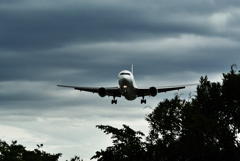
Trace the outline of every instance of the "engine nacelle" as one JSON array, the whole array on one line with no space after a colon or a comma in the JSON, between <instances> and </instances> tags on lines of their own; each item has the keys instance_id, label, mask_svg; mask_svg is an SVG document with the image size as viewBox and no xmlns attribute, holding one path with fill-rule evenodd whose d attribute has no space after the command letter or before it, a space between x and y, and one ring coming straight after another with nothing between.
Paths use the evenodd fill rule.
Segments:
<instances>
[{"instance_id":1,"label":"engine nacelle","mask_svg":"<svg viewBox=\"0 0 240 161\"><path fill-rule=\"evenodd\" d=\"M107 93L107 90L105 88L101 87L100 89L99 87L98 93L100 97L105 97Z\"/></svg>"},{"instance_id":2,"label":"engine nacelle","mask_svg":"<svg viewBox=\"0 0 240 161\"><path fill-rule=\"evenodd\" d=\"M154 87L150 87L149 90L149 94L154 97L156 96L158 92L156 88Z\"/></svg>"}]
</instances>

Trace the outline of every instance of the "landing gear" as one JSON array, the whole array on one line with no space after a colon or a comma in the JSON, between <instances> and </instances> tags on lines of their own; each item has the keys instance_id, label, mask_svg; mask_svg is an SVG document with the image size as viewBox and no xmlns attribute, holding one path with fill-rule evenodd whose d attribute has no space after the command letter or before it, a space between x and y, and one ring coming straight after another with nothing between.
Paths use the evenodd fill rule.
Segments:
<instances>
[{"instance_id":1,"label":"landing gear","mask_svg":"<svg viewBox=\"0 0 240 161\"><path fill-rule=\"evenodd\" d=\"M112 103L113 104L117 104L117 100L112 100L111 104Z\"/></svg>"},{"instance_id":2,"label":"landing gear","mask_svg":"<svg viewBox=\"0 0 240 161\"><path fill-rule=\"evenodd\" d=\"M145 100L143 95L143 98L141 100L141 104L144 104L142 103L146 104L146 98Z\"/></svg>"},{"instance_id":3,"label":"landing gear","mask_svg":"<svg viewBox=\"0 0 240 161\"><path fill-rule=\"evenodd\" d=\"M142 105L143 103L146 104L146 99L142 99L141 102Z\"/></svg>"},{"instance_id":4,"label":"landing gear","mask_svg":"<svg viewBox=\"0 0 240 161\"><path fill-rule=\"evenodd\" d=\"M114 96L113 99L111 102L113 104L117 104L117 101Z\"/></svg>"}]
</instances>

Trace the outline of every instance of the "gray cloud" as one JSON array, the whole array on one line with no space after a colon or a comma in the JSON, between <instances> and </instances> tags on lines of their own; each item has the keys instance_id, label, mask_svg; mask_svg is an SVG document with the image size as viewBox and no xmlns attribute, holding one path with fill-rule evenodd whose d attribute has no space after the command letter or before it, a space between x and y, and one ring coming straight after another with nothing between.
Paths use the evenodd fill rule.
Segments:
<instances>
[{"instance_id":1,"label":"gray cloud","mask_svg":"<svg viewBox=\"0 0 240 161\"><path fill-rule=\"evenodd\" d=\"M211 4L200 2L196 4L190 1L184 1L188 3L176 2L174 4L164 5L164 1L154 1L151 3L142 1L136 6L135 2L129 3L131 5L118 2L108 4L108 1L89 3L83 1L75 2L64 2L60 1L57 5L55 4L44 5L47 1L39 2L41 4L39 5L33 2L25 1L28 3L18 4L20 3L4 5L1 8L1 23L3 24L1 30L4 31L3 38L1 42L1 48L11 50L21 50L25 51L32 50L40 50L59 47L75 42L86 43L108 41L120 41L142 39L153 37L163 37L171 35L174 36L184 33L205 34L205 35L214 34L213 30L209 24L204 23L206 18L220 9L216 7L216 4ZM180 7L184 4L186 7ZM190 16L188 10L190 10L191 14ZM226 5L225 9L230 5Z\"/></svg>"}]
</instances>

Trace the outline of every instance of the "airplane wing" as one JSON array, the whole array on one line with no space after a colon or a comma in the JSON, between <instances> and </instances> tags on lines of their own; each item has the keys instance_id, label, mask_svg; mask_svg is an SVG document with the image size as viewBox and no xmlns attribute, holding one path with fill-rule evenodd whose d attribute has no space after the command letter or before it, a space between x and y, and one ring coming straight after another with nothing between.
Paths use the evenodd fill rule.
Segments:
<instances>
[{"instance_id":1,"label":"airplane wing","mask_svg":"<svg viewBox=\"0 0 240 161\"><path fill-rule=\"evenodd\" d=\"M166 92L170 91L183 89L187 86L198 85L196 84L189 84L187 85L172 86L166 87L168 86L164 87L158 87L142 88L138 88L137 91L137 95L138 97L151 96L156 96L158 92L159 93Z\"/></svg>"},{"instance_id":2,"label":"airplane wing","mask_svg":"<svg viewBox=\"0 0 240 161\"><path fill-rule=\"evenodd\" d=\"M166 92L174 90L178 90L186 88L184 87L186 86L182 86L180 87L172 87L164 88L160 88L156 89L158 90L158 93Z\"/></svg>"},{"instance_id":3,"label":"airplane wing","mask_svg":"<svg viewBox=\"0 0 240 161\"><path fill-rule=\"evenodd\" d=\"M94 93L98 93L101 97L103 97L107 95L108 96L121 97L121 95L118 87L82 87L76 86L60 85L56 85L59 87L63 87L72 88L76 90L90 92Z\"/></svg>"}]
</instances>

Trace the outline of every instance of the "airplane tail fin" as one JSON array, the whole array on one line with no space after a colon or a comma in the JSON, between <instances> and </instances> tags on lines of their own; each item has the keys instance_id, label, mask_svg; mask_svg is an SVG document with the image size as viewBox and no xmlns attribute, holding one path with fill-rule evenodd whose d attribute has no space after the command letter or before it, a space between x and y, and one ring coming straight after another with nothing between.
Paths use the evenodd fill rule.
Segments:
<instances>
[{"instance_id":1,"label":"airplane tail fin","mask_svg":"<svg viewBox=\"0 0 240 161\"><path fill-rule=\"evenodd\" d=\"M131 72L133 75L133 65L132 63Z\"/></svg>"}]
</instances>

